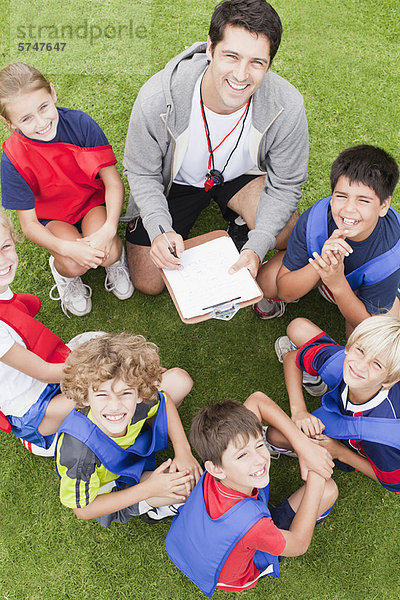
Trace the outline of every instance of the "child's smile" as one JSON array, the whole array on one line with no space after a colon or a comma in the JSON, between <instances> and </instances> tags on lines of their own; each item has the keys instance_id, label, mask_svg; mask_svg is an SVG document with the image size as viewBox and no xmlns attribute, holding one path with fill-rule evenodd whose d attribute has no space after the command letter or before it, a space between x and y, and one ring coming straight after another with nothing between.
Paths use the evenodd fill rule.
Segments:
<instances>
[{"instance_id":1,"label":"child's smile","mask_svg":"<svg viewBox=\"0 0 400 600\"><path fill-rule=\"evenodd\" d=\"M261 436L259 438L251 437L247 442L236 440L236 444L231 441L223 454L221 468L222 472L222 476L216 475L225 486L250 496L254 488L263 488L269 483L269 475L270 455Z\"/></svg>"},{"instance_id":2,"label":"child's smile","mask_svg":"<svg viewBox=\"0 0 400 600\"><path fill-rule=\"evenodd\" d=\"M15 250L15 245L8 230L0 225L0 293L5 292L14 279L18 263L18 257Z\"/></svg>"},{"instance_id":3,"label":"child's smile","mask_svg":"<svg viewBox=\"0 0 400 600\"><path fill-rule=\"evenodd\" d=\"M104 433L110 437L120 437L125 435L128 426L135 412L137 404L141 401L138 397L137 390L130 388L121 380L112 379L102 383L96 390L90 389L88 397L88 403L90 407L92 420Z\"/></svg>"},{"instance_id":4,"label":"child's smile","mask_svg":"<svg viewBox=\"0 0 400 600\"><path fill-rule=\"evenodd\" d=\"M40 89L20 95L7 107L7 115L12 127L21 131L27 137L34 140L45 141L50 141L56 136L59 117L55 103L56 97L53 87L51 95L46 89Z\"/></svg>"},{"instance_id":5,"label":"child's smile","mask_svg":"<svg viewBox=\"0 0 400 600\"><path fill-rule=\"evenodd\" d=\"M356 241L362 241L371 235L377 224L379 217L386 215L390 205L390 198L381 203L379 198L372 188L360 182L350 182L347 177L341 176L338 180L332 195L331 204L331 209L333 218L338 228L342 230L347 230L349 239Z\"/></svg>"}]
</instances>

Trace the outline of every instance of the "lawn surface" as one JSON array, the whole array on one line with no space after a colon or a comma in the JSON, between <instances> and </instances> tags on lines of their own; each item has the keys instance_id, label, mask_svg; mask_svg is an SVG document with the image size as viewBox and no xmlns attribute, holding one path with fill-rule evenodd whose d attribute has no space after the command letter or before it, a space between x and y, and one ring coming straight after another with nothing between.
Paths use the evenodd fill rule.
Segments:
<instances>
[{"instance_id":1,"label":"lawn surface","mask_svg":"<svg viewBox=\"0 0 400 600\"><path fill-rule=\"evenodd\" d=\"M30 455L12 435L0 434L0 600L114 600L203 598L202 594L169 562L163 546L168 522L152 527L138 520L104 530L95 522L81 522L58 501L58 480L51 460ZM119 0L101 2L1 0L0 46L2 66L15 59L37 65L55 84L61 106L85 110L99 122L114 148L120 172L127 127L132 104L143 82L186 46L205 39L214 0L133 0L130 4ZM304 95L310 130L309 180L303 189L301 211L329 193L329 166L340 150L360 142L382 146L399 160L400 105L398 0L277 0L274 5L283 20L284 38L272 68L295 85ZM241 310L230 323L212 321L190 326L182 324L167 292L150 299L138 293L123 303L104 291L104 271L91 272L83 279L93 287L93 311L88 317L67 319L48 294L53 284L46 251L26 241L17 247L20 263L13 289L37 294L42 299L41 320L66 341L83 330L131 331L142 334L158 344L165 367L177 365L187 369L196 382L180 413L187 430L195 412L206 403L230 397L243 401L250 393L260 388L288 410L282 369L275 356L272 343L294 316L307 316L325 329L340 342L344 342L344 325L336 309L314 292L290 307L279 321L260 322L250 309ZM238 598L289 600L394 600L400 596L399 499L362 475L334 473L341 495L328 521L317 530L307 555L283 561L281 578L262 580L254 591L236 594ZM301 485L297 462L283 457L272 464L272 502L278 502ZM211 207L200 217L193 234L225 227L216 207ZM66 42L65 50L27 50L27 44ZM392 204L400 209L398 192ZM318 399L310 400L310 407L317 407Z\"/></svg>"}]
</instances>

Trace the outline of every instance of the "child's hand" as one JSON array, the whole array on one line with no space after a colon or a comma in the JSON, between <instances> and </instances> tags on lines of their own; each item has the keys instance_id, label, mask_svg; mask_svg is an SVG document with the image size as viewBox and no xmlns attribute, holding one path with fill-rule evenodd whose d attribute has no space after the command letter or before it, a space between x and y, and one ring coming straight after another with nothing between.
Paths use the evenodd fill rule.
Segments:
<instances>
[{"instance_id":1,"label":"child's hand","mask_svg":"<svg viewBox=\"0 0 400 600\"><path fill-rule=\"evenodd\" d=\"M333 288L336 286L341 285L345 276L344 273L344 255L337 252L329 251L326 254L325 259L316 252L313 253L313 258L308 258L309 262L318 274L320 278L329 288L333 293Z\"/></svg>"},{"instance_id":2,"label":"child's hand","mask_svg":"<svg viewBox=\"0 0 400 600\"><path fill-rule=\"evenodd\" d=\"M327 254L336 254L344 256L350 256L348 255L354 251L349 244L345 240L348 230L335 229L331 235L325 242L322 248L321 252L321 256L325 258Z\"/></svg>"},{"instance_id":3,"label":"child's hand","mask_svg":"<svg viewBox=\"0 0 400 600\"><path fill-rule=\"evenodd\" d=\"M314 437L319 434L321 434L325 427L321 420L312 414L306 411L302 411L292 415L292 420L303 433L309 437Z\"/></svg>"},{"instance_id":4,"label":"child's hand","mask_svg":"<svg viewBox=\"0 0 400 600\"><path fill-rule=\"evenodd\" d=\"M86 269L93 268L97 268L103 262L105 255L103 251L85 244L81 244L76 241L65 241L66 251L64 255L67 256Z\"/></svg>"},{"instance_id":5,"label":"child's hand","mask_svg":"<svg viewBox=\"0 0 400 600\"><path fill-rule=\"evenodd\" d=\"M297 451L300 467L302 479L306 482L308 471L314 471L325 479L327 480L332 475L334 464L329 450L321 445L316 440L304 438L304 442L302 445L301 450L297 449Z\"/></svg>"},{"instance_id":6,"label":"child's hand","mask_svg":"<svg viewBox=\"0 0 400 600\"><path fill-rule=\"evenodd\" d=\"M328 450L334 460L338 458L340 453L343 448L343 444L339 441L335 439L329 437L324 434L320 434L316 439L317 443L322 447Z\"/></svg>"},{"instance_id":7,"label":"child's hand","mask_svg":"<svg viewBox=\"0 0 400 600\"><path fill-rule=\"evenodd\" d=\"M111 250L112 244L116 234L115 228L111 227L108 223L104 223L101 228L94 233L83 238L78 239L79 242L88 244L91 247L103 251L104 255L104 259L108 257Z\"/></svg>"},{"instance_id":8,"label":"child's hand","mask_svg":"<svg viewBox=\"0 0 400 600\"><path fill-rule=\"evenodd\" d=\"M179 472L185 471L189 471L193 477L192 481L188 482L187 487L187 493L189 494L193 487L199 480L201 476L203 471L198 462L194 457L190 451L188 453L176 455L175 456L171 464L170 471L171 472L176 469Z\"/></svg>"},{"instance_id":9,"label":"child's hand","mask_svg":"<svg viewBox=\"0 0 400 600\"><path fill-rule=\"evenodd\" d=\"M173 467L171 470L172 460L168 459L152 472L145 482L148 492L148 498L152 497L167 498L174 503L179 502L183 502L187 499L186 486L191 484L193 481L193 477L188 470L184 471L176 471Z\"/></svg>"}]
</instances>

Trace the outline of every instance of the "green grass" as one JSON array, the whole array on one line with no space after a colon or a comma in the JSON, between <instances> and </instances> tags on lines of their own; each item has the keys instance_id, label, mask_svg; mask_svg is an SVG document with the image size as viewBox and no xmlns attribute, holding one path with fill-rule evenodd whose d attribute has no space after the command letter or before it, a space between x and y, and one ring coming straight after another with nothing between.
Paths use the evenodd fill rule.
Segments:
<instances>
[{"instance_id":1,"label":"green grass","mask_svg":"<svg viewBox=\"0 0 400 600\"><path fill-rule=\"evenodd\" d=\"M163 542L168 529L167 522L151 527L138 520L104 530L96 523L80 521L58 501L58 481L51 460L31 456L13 436L0 433L0 600L115 600L204 598L202 594L168 561ZM188 44L205 38L215 0L150 0L54 3L0 0L1 64L17 59L33 63L55 82L60 105L85 110L100 123L113 146L121 168L127 126L132 104L142 83ZM357 143L379 144L399 159L400 88L398 61L399 32L396 0L290 0L273 2L284 23L284 38L273 68L296 86L304 95L310 130L309 179L302 192L301 211L329 192L329 166L340 150ZM180 321L167 292L153 299L137 293L124 303L104 291L102 271L89 273L84 279L93 287L93 312L85 318L66 318L48 295L52 280L47 263L47 252L26 241L18 246L20 264L13 290L35 292L42 300L41 320L66 340L83 330L131 331L142 334L158 344L164 366L182 365L192 376L196 385L180 410L185 428L203 404L230 397L242 400L259 388L288 410L282 369L275 356L272 343L294 316L307 316L328 330L339 342L344 340L343 321L338 312L315 292L288 308L282 320L259 322L249 309L241 310L230 323L210 321L189 327ZM361 475L334 473L341 495L329 520L317 530L307 555L284 561L280 580L263 579L254 591L236 595L240 598L287 600L394 600L399 597L400 575L398 499ZM145 37L102 38L91 44L89 38L70 40L63 54L18 51L18 25L83 24L107 28L130 22L146 28ZM295 490L301 483L296 462L284 457L272 464L272 500L276 502ZM210 207L195 226L194 234L225 226L215 207ZM400 208L398 192L394 198L394 206ZM313 399L309 406L316 407L319 400Z\"/></svg>"}]
</instances>

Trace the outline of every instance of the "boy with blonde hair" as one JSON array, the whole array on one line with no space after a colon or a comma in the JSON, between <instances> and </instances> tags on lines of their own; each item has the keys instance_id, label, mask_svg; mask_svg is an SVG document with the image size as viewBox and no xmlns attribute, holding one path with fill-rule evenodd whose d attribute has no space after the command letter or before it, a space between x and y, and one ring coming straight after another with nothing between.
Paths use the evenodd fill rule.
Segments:
<instances>
[{"instance_id":1,"label":"boy with blonde hair","mask_svg":"<svg viewBox=\"0 0 400 600\"><path fill-rule=\"evenodd\" d=\"M79 519L97 519L103 527L114 521L124 523L135 515L143 515L145 520L153 522L177 513L173 503L185 501L194 483L201 476L201 469L192 454L176 408L191 390L193 382L187 372L178 368L166 370L161 367L157 347L140 336L122 333L105 335L81 345L71 353L65 365L62 389L65 395L75 403L75 408L66 418L59 429L56 453L56 465L61 480L60 495L61 502L72 509ZM176 456L164 462L156 469L155 461L156 451L167 448L169 435Z\"/></svg>"},{"instance_id":2,"label":"boy with blonde hair","mask_svg":"<svg viewBox=\"0 0 400 600\"><path fill-rule=\"evenodd\" d=\"M289 324L287 331L290 341L300 349L293 350L288 337L284 336L276 341L277 357L283 357L285 377L290 403L292 419L302 431L328 449L338 466L344 470L358 470L391 491L400 493L400 319L388 314L368 318L358 325L349 338L345 348L337 343L309 320L302 318L296 319ZM310 414L307 410L302 391L302 371L322 377L331 390L322 398L322 407ZM289 446L277 432L270 431L272 443L285 447Z\"/></svg>"},{"instance_id":3,"label":"boy with blonde hair","mask_svg":"<svg viewBox=\"0 0 400 600\"><path fill-rule=\"evenodd\" d=\"M268 574L279 578L279 556L299 556L306 552L311 541L316 521L326 517L337 497L337 486L330 478L333 464L327 451L321 454L321 449L303 435L280 408L262 392L255 392L243 404L230 400L205 407L193 420L190 435L191 443L204 462L206 472L173 522L166 539L166 549L171 559L206 595L211 596L216 588L234 592L255 587L259 578ZM274 509L268 507L270 455L265 443L261 420L266 420L290 439L298 455L305 485Z\"/></svg>"}]
</instances>

